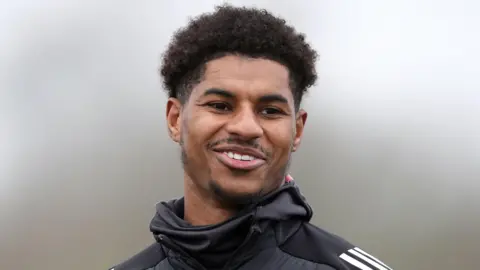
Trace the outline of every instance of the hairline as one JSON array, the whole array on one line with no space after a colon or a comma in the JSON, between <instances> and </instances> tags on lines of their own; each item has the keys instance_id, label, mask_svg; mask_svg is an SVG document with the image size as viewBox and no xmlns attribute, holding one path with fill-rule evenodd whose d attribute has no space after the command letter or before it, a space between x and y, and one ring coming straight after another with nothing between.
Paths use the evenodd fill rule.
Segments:
<instances>
[{"instance_id":1,"label":"hairline","mask_svg":"<svg viewBox=\"0 0 480 270\"><path fill-rule=\"evenodd\" d=\"M178 99L183 106L187 102L188 102L194 87L204 80L205 71L207 67L207 63L213 60L232 55L243 57L247 59L264 59L274 61L286 67L288 71L289 87L294 99L294 106L295 112L299 111L302 98L305 92L305 89L298 89L298 83L294 77L294 73L288 65L278 60L273 57L269 57L265 55L259 55L257 56L249 54L236 52L218 52L210 55L198 65L195 68L191 69L184 74L175 88L175 96L171 96L169 97Z\"/></svg>"}]
</instances>

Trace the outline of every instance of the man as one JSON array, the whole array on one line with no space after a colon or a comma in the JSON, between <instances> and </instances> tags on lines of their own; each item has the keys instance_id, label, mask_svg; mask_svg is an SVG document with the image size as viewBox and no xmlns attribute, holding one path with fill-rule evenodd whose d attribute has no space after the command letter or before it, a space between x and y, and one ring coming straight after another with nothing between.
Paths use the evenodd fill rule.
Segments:
<instances>
[{"instance_id":1,"label":"man","mask_svg":"<svg viewBox=\"0 0 480 270\"><path fill-rule=\"evenodd\" d=\"M315 62L317 54L305 41L304 37L280 19L264 10L219 6L214 13L201 15L175 34L164 56L161 71L169 97L166 108L166 117L170 138L181 146L184 174L184 198L158 204L156 214L149 226L156 241L152 245L113 269L143 270L184 269L201 270L228 269L273 269L277 270L312 269L322 270L373 269L391 269L372 256L342 239L310 224L312 210L287 172L292 152L296 151L300 145L308 113L299 108L303 94L316 80Z\"/></svg>"}]
</instances>

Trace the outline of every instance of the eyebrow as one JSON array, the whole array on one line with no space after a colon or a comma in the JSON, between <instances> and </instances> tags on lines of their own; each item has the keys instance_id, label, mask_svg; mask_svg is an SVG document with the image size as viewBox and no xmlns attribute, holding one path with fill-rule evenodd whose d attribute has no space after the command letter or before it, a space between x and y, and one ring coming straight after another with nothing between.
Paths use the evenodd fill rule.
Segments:
<instances>
[{"instance_id":1,"label":"eyebrow","mask_svg":"<svg viewBox=\"0 0 480 270\"><path fill-rule=\"evenodd\" d=\"M267 94L269 95L265 95L259 98L258 101L262 103L266 103L277 102L281 103L288 104L288 100L283 95L277 94Z\"/></svg>"},{"instance_id":2,"label":"eyebrow","mask_svg":"<svg viewBox=\"0 0 480 270\"><path fill-rule=\"evenodd\" d=\"M205 91L202 96L207 96L211 95L222 96L226 98L235 98L235 95L232 93L226 90L217 88L212 88Z\"/></svg>"},{"instance_id":3,"label":"eyebrow","mask_svg":"<svg viewBox=\"0 0 480 270\"><path fill-rule=\"evenodd\" d=\"M258 100L258 102L265 103L277 102L281 103L288 104L288 99L282 95L278 94L269 94L261 96ZM212 88L205 91L202 96L216 95L231 99L235 98L235 94L229 91L223 89L217 88Z\"/></svg>"}]
</instances>

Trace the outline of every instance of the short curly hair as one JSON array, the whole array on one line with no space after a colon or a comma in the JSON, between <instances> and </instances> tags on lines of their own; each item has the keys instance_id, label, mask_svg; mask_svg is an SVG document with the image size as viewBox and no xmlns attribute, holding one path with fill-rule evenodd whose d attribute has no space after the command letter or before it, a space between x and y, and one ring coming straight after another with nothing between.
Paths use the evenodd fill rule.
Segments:
<instances>
[{"instance_id":1,"label":"short curly hair","mask_svg":"<svg viewBox=\"0 0 480 270\"><path fill-rule=\"evenodd\" d=\"M187 100L194 85L200 82L205 70L205 62L227 55L240 55L255 58L263 58L276 61L284 65L289 69L290 79L290 85L294 99L296 109L298 110L304 93L314 84L317 78L315 67L315 62L317 58L317 53L305 40L305 35L297 32L294 28L286 24L285 20L275 16L264 9L241 7L236 7L227 4L215 7L215 12L203 14L190 20L187 26L178 30L174 35L164 54L160 72L169 97L177 98L183 103Z\"/></svg>"}]
</instances>

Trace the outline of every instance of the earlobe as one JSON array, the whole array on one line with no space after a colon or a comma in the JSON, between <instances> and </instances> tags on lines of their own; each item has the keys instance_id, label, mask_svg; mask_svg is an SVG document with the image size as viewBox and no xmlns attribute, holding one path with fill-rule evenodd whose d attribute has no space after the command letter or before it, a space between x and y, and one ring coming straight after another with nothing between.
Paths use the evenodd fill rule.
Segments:
<instances>
[{"instance_id":1,"label":"earlobe","mask_svg":"<svg viewBox=\"0 0 480 270\"><path fill-rule=\"evenodd\" d=\"M176 142L180 142L181 128L181 104L178 99L174 98L169 98L167 102L166 111L167 128L170 136L172 140Z\"/></svg>"},{"instance_id":2,"label":"earlobe","mask_svg":"<svg viewBox=\"0 0 480 270\"><path fill-rule=\"evenodd\" d=\"M300 109L296 117L296 121L295 125L296 125L294 141L292 147L292 152L293 152L297 151L300 145L303 134L304 129L307 118L307 112L302 109Z\"/></svg>"}]
</instances>

